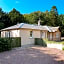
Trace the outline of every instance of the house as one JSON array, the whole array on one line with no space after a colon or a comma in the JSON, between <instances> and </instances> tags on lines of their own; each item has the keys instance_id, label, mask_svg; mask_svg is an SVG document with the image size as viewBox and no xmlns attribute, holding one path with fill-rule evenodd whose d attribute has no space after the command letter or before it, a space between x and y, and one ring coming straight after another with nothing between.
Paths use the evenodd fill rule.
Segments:
<instances>
[{"instance_id":1,"label":"house","mask_svg":"<svg viewBox=\"0 0 64 64\"><path fill-rule=\"evenodd\" d=\"M61 40L61 33L59 27L43 26L39 25L40 24L36 25L30 24L21 23L16 25L15 25L1 30L1 37L21 37L21 45L34 44L34 38L41 38L51 40L57 41Z\"/></svg>"}]
</instances>

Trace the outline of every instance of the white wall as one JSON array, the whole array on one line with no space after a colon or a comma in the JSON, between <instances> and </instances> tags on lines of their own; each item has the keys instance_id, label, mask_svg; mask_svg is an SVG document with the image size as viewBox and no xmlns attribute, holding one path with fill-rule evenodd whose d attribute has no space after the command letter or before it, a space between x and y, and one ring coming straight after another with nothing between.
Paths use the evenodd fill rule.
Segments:
<instances>
[{"instance_id":1,"label":"white wall","mask_svg":"<svg viewBox=\"0 0 64 64\"><path fill-rule=\"evenodd\" d=\"M34 44L34 38L41 38L41 31L39 30L32 30L26 29L23 29L19 30L10 30L10 37L21 37L21 45ZM1 33L2 37L5 37L5 32L7 31L4 31ZM34 36L30 37L30 31L34 32L33 33L33 35ZM45 36L44 34L43 36Z\"/></svg>"},{"instance_id":2,"label":"white wall","mask_svg":"<svg viewBox=\"0 0 64 64\"><path fill-rule=\"evenodd\" d=\"M62 50L63 45L61 44L53 44L55 43L48 44L47 42L47 47L52 48L56 48Z\"/></svg>"},{"instance_id":3,"label":"white wall","mask_svg":"<svg viewBox=\"0 0 64 64\"><path fill-rule=\"evenodd\" d=\"M21 37L21 41L22 45L30 44L34 44L34 38L40 38L40 31L34 30L30 30L22 29L24 30L20 30ZM33 37L31 39L30 35L30 31L33 31Z\"/></svg>"},{"instance_id":4,"label":"white wall","mask_svg":"<svg viewBox=\"0 0 64 64\"><path fill-rule=\"evenodd\" d=\"M37 30L33 30L33 38L41 38L41 32Z\"/></svg>"},{"instance_id":5,"label":"white wall","mask_svg":"<svg viewBox=\"0 0 64 64\"><path fill-rule=\"evenodd\" d=\"M41 31L41 38L45 39L46 37L47 39L47 31Z\"/></svg>"},{"instance_id":6,"label":"white wall","mask_svg":"<svg viewBox=\"0 0 64 64\"><path fill-rule=\"evenodd\" d=\"M5 37L5 31L2 31L1 33L1 37Z\"/></svg>"},{"instance_id":7,"label":"white wall","mask_svg":"<svg viewBox=\"0 0 64 64\"><path fill-rule=\"evenodd\" d=\"M20 30L11 30L9 31L2 31L1 33L1 37L6 37L5 34L5 33L9 32L10 32L10 38L11 37L20 37ZM8 34L9 34L9 33L8 33Z\"/></svg>"},{"instance_id":8,"label":"white wall","mask_svg":"<svg viewBox=\"0 0 64 64\"><path fill-rule=\"evenodd\" d=\"M20 30L11 30L10 33L10 37L20 37Z\"/></svg>"}]
</instances>

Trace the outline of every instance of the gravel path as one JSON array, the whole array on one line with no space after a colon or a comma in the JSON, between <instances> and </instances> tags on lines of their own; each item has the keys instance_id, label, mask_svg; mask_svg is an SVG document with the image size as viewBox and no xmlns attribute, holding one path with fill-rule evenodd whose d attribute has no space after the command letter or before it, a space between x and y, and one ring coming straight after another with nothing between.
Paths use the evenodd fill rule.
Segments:
<instances>
[{"instance_id":1,"label":"gravel path","mask_svg":"<svg viewBox=\"0 0 64 64\"><path fill-rule=\"evenodd\" d=\"M64 64L64 51L59 50L57 49L47 48L35 46L34 47L24 48L19 48L9 51L1 53L0 54L0 64Z\"/></svg>"}]
</instances>

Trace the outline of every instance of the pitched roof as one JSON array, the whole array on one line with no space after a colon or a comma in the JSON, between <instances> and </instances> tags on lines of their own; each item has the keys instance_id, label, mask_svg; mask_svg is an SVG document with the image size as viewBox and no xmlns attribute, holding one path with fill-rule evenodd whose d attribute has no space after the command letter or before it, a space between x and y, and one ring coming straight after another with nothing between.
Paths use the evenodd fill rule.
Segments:
<instances>
[{"instance_id":1,"label":"pitched roof","mask_svg":"<svg viewBox=\"0 0 64 64\"><path fill-rule=\"evenodd\" d=\"M1 31L9 30L14 29L24 28L27 29L33 29L42 30L46 30L50 32L54 32L58 30L59 27L55 27L45 26L40 26L32 24L29 24L21 23L7 28L2 29Z\"/></svg>"}]
</instances>

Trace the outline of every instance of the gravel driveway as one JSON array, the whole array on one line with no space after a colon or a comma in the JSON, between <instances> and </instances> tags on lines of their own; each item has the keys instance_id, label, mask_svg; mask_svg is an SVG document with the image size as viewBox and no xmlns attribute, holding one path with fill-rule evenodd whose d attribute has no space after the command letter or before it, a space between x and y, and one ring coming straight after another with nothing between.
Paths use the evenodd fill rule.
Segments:
<instances>
[{"instance_id":1,"label":"gravel driveway","mask_svg":"<svg viewBox=\"0 0 64 64\"><path fill-rule=\"evenodd\" d=\"M64 64L64 51L63 51L56 49L47 48L36 46L32 47L26 48L19 48L9 51L1 53L0 54L0 64Z\"/></svg>"}]
</instances>

